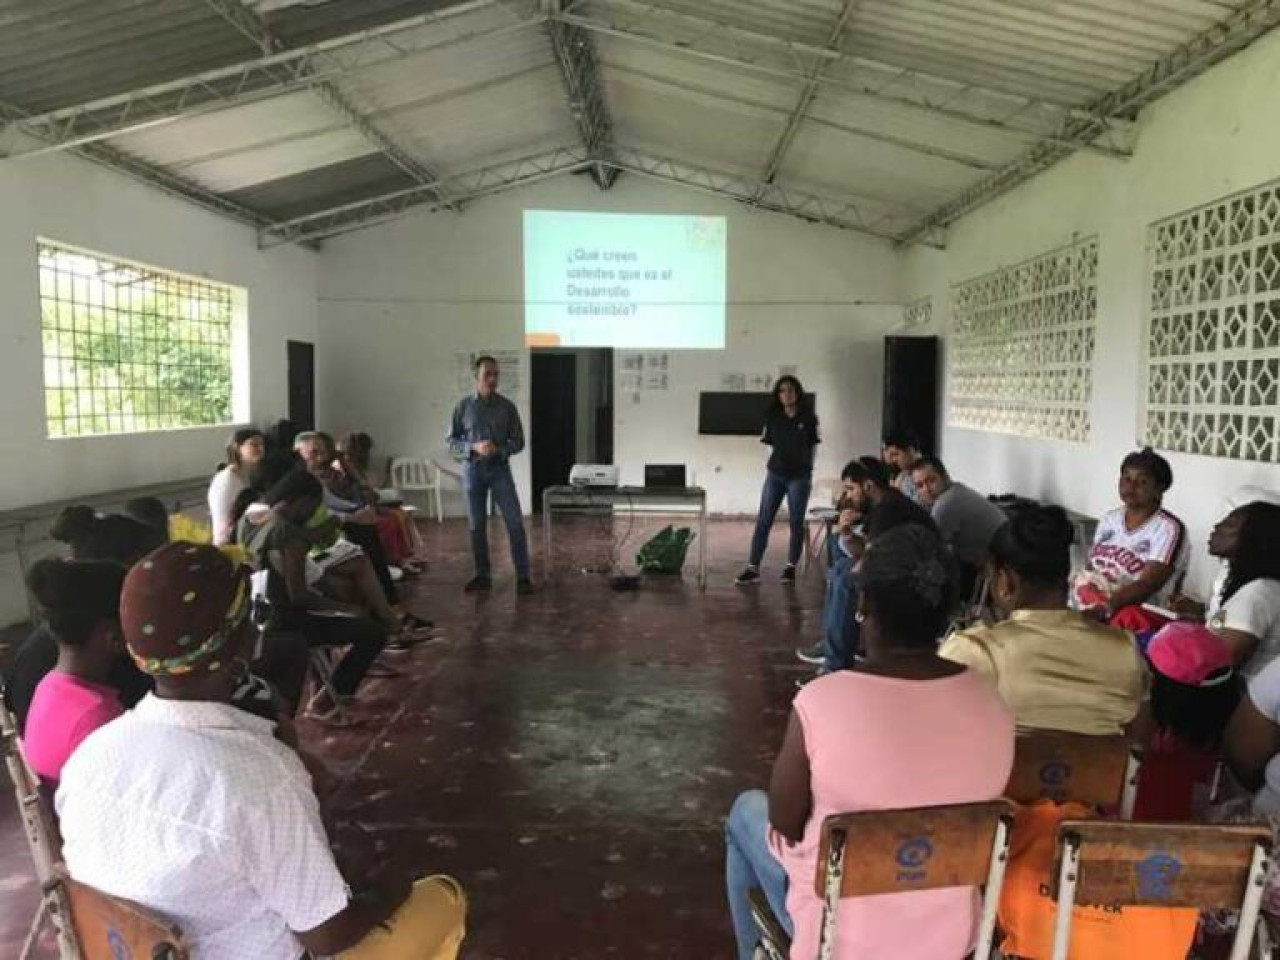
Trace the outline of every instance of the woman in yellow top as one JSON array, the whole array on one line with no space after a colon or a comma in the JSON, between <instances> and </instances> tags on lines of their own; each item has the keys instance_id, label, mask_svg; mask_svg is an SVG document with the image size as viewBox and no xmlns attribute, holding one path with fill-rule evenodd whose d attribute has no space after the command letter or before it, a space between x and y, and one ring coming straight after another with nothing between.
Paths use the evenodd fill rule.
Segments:
<instances>
[{"instance_id":1,"label":"woman in yellow top","mask_svg":"<svg viewBox=\"0 0 1280 960\"><path fill-rule=\"evenodd\" d=\"M992 600L1003 620L993 626L979 626L953 635L943 643L939 654L989 676L1010 708L1018 728L1098 735L1121 734L1139 711L1143 693L1143 669L1131 635L1068 608L1068 585L1073 527L1065 512L1057 506L1040 506L1021 513L996 533L990 547L989 577Z\"/></svg>"}]
</instances>

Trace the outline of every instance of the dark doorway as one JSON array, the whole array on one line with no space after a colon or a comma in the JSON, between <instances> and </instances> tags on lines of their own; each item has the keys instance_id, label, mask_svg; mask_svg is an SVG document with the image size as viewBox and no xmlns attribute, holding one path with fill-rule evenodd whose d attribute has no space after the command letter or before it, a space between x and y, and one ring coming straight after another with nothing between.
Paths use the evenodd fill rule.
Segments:
<instances>
[{"instance_id":1,"label":"dark doorway","mask_svg":"<svg viewBox=\"0 0 1280 960\"><path fill-rule=\"evenodd\" d=\"M315 430L315 369L314 344L289 340L287 346L288 418L301 431Z\"/></svg>"},{"instance_id":2,"label":"dark doorway","mask_svg":"<svg viewBox=\"0 0 1280 960\"><path fill-rule=\"evenodd\" d=\"M575 463L609 464L613 459L613 351L609 349L548 349L534 349L531 354L530 421L531 474L534 510L540 510L542 493L548 486L567 484L570 470Z\"/></svg>"},{"instance_id":3,"label":"dark doorway","mask_svg":"<svg viewBox=\"0 0 1280 960\"><path fill-rule=\"evenodd\" d=\"M548 353L534 351L531 358L531 474L534 510L540 510L543 491L548 487L567 483L570 469L575 462L577 450L577 357L571 353Z\"/></svg>"}]
</instances>

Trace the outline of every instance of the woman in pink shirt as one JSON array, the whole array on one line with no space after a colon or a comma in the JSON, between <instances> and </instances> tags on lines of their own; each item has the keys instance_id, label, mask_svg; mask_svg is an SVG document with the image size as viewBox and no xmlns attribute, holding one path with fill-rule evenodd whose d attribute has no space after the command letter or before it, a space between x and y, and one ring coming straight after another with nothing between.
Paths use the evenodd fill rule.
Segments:
<instances>
[{"instance_id":1,"label":"woman in pink shirt","mask_svg":"<svg viewBox=\"0 0 1280 960\"><path fill-rule=\"evenodd\" d=\"M116 689L107 684L113 665L123 650L119 622L119 605L125 567L111 563L50 558L38 562L28 574L28 587L38 603L47 626L58 644L58 660L55 669L43 677L35 691L26 720L22 750L30 767L45 784L56 787L65 763L86 736L123 713Z\"/></svg>"},{"instance_id":2,"label":"woman in pink shirt","mask_svg":"<svg viewBox=\"0 0 1280 960\"><path fill-rule=\"evenodd\" d=\"M793 933L792 958L810 960L817 955L822 907L814 882L823 819L836 813L986 801L1002 794L1012 766L1014 734L1013 718L993 688L976 673L936 656L937 643L952 609L954 574L951 560L936 532L912 524L887 532L870 545L854 575L860 590L859 618L867 654L853 669L829 674L806 685L795 699L787 733L773 769L769 792L751 791L739 797L727 822L727 886L740 960L750 960L757 938L746 895L751 887L763 889L782 925ZM973 889L958 888L843 900L840 904L834 957L862 960L961 960L971 951L978 921L978 901ZM856 852L851 852L850 869L856 869Z\"/></svg>"}]
</instances>

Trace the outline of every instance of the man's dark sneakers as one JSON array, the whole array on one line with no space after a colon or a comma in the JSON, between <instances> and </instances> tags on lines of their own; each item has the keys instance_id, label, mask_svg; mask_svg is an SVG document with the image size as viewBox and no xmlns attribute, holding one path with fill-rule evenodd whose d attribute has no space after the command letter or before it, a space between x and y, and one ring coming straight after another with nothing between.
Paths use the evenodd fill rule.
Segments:
<instances>
[{"instance_id":1,"label":"man's dark sneakers","mask_svg":"<svg viewBox=\"0 0 1280 960\"><path fill-rule=\"evenodd\" d=\"M761 578L759 572L754 566L747 566L738 576L734 582L739 585L757 584Z\"/></svg>"},{"instance_id":2,"label":"man's dark sneakers","mask_svg":"<svg viewBox=\"0 0 1280 960\"><path fill-rule=\"evenodd\" d=\"M517 582L517 594L526 596L534 593L534 585L530 578L519 578Z\"/></svg>"},{"instance_id":3,"label":"man's dark sneakers","mask_svg":"<svg viewBox=\"0 0 1280 960\"><path fill-rule=\"evenodd\" d=\"M789 564L784 567L781 576L781 582L785 585L794 585L796 582L796 569L795 565Z\"/></svg>"},{"instance_id":4,"label":"man's dark sneakers","mask_svg":"<svg viewBox=\"0 0 1280 960\"><path fill-rule=\"evenodd\" d=\"M492 585L490 576L476 575L464 585L464 592L469 593L482 592L490 590Z\"/></svg>"}]
</instances>

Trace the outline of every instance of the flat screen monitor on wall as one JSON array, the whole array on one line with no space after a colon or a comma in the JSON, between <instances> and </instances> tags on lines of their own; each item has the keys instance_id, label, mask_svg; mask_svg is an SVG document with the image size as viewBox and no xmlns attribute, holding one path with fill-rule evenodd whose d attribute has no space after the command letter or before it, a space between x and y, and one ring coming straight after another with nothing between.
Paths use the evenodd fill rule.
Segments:
<instances>
[{"instance_id":1,"label":"flat screen monitor on wall","mask_svg":"<svg viewBox=\"0 0 1280 960\"><path fill-rule=\"evenodd\" d=\"M727 435L760 436L772 397L770 392L702 392L699 396L699 409L698 432L705 435ZM816 404L816 397L811 394L811 398Z\"/></svg>"},{"instance_id":2,"label":"flat screen monitor on wall","mask_svg":"<svg viewBox=\"0 0 1280 960\"><path fill-rule=\"evenodd\" d=\"M704 216L618 214L533 210L524 211L524 278L526 343L533 347L611 347L623 349L724 349L725 343L726 222L724 217Z\"/></svg>"}]
</instances>

